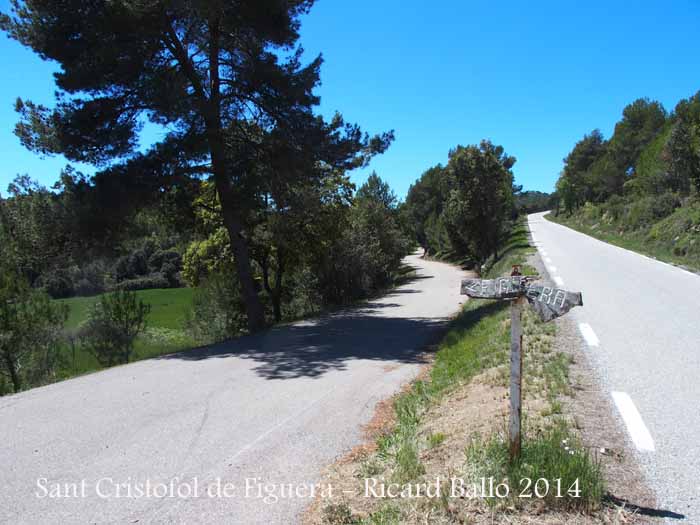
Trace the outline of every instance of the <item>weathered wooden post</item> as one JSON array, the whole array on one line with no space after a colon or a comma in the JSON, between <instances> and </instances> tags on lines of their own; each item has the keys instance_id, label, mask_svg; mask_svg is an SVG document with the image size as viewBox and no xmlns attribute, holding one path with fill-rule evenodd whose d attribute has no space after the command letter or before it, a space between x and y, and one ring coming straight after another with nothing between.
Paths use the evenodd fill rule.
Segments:
<instances>
[{"instance_id":1,"label":"weathered wooden post","mask_svg":"<svg viewBox=\"0 0 700 525\"><path fill-rule=\"evenodd\" d=\"M510 408L509 431L509 448L511 461L515 461L519 458L521 449L522 383L522 365L523 359L521 314L522 316L522 305L527 301L544 322L549 321L564 314L575 306L583 305L581 292L569 292L565 290L533 283L532 278L521 275L520 266L515 265L511 276L492 280L466 279L461 282L461 293L472 298L511 300L511 342L510 365Z\"/></svg>"},{"instance_id":2,"label":"weathered wooden post","mask_svg":"<svg viewBox=\"0 0 700 525\"><path fill-rule=\"evenodd\" d=\"M521 413L522 391L522 365L523 361L522 348L522 327L521 320L524 297L519 297L512 300L510 309L511 319L510 369L510 407L509 430L509 448L511 460L519 457L521 448ZM521 276L520 266L514 266L511 276Z\"/></svg>"}]
</instances>

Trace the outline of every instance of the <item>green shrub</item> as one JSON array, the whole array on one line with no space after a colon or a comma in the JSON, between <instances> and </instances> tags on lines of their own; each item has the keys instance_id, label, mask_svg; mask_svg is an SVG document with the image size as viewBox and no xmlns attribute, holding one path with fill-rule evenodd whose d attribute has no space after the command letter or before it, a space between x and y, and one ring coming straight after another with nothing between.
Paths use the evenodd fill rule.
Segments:
<instances>
[{"instance_id":1,"label":"green shrub","mask_svg":"<svg viewBox=\"0 0 700 525\"><path fill-rule=\"evenodd\" d=\"M146 289L163 288L167 288L171 287L171 281L163 275L159 273L155 273L147 276L124 280L114 285L113 289L115 290L134 291Z\"/></svg>"},{"instance_id":2,"label":"green shrub","mask_svg":"<svg viewBox=\"0 0 700 525\"><path fill-rule=\"evenodd\" d=\"M284 319L297 319L317 313L323 304L322 296L319 290L319 284L317 276L308 266L304 266L291 275L288 283L282 310Z\"/></svg>"},{"instance_id":3,"label":"green shrub","mask_svg":"<svg viewBox=\"0 0 700 525\"><path fill-rule=\"evenodd\" d=\"M690 256L700 258L700 202L691 202L686 205L675 210L673 214L658 222L651 229L647 237L648 241L659 245L668 247L675 255L686 257Z\"/></svg>"},{"instance_id":4,"label":"green shrub","mask_svg":"<svg viewBox=\"0 0 700 525\"><path fill-rule=\"evenodd\" d=\"M591 222L599 220L601 217L601 209L596 205L587 201L581 209L580 213L586 221L590 221Z\"/></svg>"},{"instance_id":5,"label":"green shrub","mask_svg":"<svg viewBox=\"0 0 700 525\"><path fill-rule=\"evenodd\" d=\"M428 443L430 448L434 448L438 446L443 443L446 438L445 434L441 432L436 433L431 433L428 437Z\"/></svg>"},{"instance_id":6,"label":"green shrub","mask_svg":"<svg viewBox=\"0 0 700 525\"><path fill-rule=\"evenodd\" d=\"M604 211L603 218L609 221L618 221L624 215L626 207L625 201L623 197L619 195L612 195L608 201L601 205Z\"/></svg>"},{"instance_id":7,"label":"green shrub","mask_svg":"<svg viewBox=\"0 0 700 525\"><path fill-rule=\"evenodd\" d=\"M107 367L122 363L128 363L132 354L135 337L145 329L147 316L150 311L150 306L137 298L136 294L130 291L121 290L101 296L100 301L94 304L87 320L78 333L83 346L92 354L102 366Z\"/></svg>"},{"instance_id":8,"label":"green shrub","mask_svg":"<svg viewBox=\"0 0 700 525\"><path fill-rule=\"evenodd\" d=\"M148 259L148 266L150 273L159 272L166 274L164 268L168 265L173 267L178 272L182 266L182 257L176 250L171 249L167 250L155 250Z\"/></svg>"},{"instance_id":9,"label":"green shrub","mask_svg":"<svg viewBox=\"0 0 700 525\"><path fill-rule=\"evenodd\" d=\"M58 366L60 333L68 314L66 306L52 302L47 294L42 291L31 289L28 284L20 275L9 269L0 267L0 375L8 379L0 384L0 394L10 387L16 392L27 386L37 385L51 378Z\"/></svg>"},{"instance_id":10,"label":"green shrub","mask_svg":"<svg viewBox=\"0 0 700 525\"><path fill-rule=\"evenodd\" d=\"M672 214L675 209L680 205L680 199L675 195L671 193L663 193L665 194L644 197L636 199L629 205L627 213L622 222L625 228L636 230L650 227L656 222Z\"/></svg>"},{"instance_id":11,"label":"green shrub","mask_svg":"<svg viewBox=\"0 0 700 525\"><path fill-rule=\"evenodd\" d=\"M188 246L182 260L182 278L190 286L197 286L211 275L230 273L234 272L234 263L227 231L222 227L214 231L207 239L194 241Z\"/></svg>"},{"instance_id":12,"label":"green shrub","mask_svg":"<svg viewBox=\"0 0 700 525\"><path fill-rule=\"evenodd\" d=\"M343 503L333 504L324 507L322 514L323 514L323 525L360 525L363 521L358 517L354 516L347 504Z\"/></svg>"},{"instance_id":13,"label":"green shrub","mask_svg":"<svg viewBox=\"0 0 700 525\"><path fill-rule=\"evenodd\" d=\"M226 274L212 274L194 290L192 305L186 315L185 326L195 341L202 344L212 343L238 336L246 328L246 318L244 314L244 308L237 282L234 275Z\"/></svg>"},{"instance_id":14,"label":"green shrub","mask_svg":"<svg viewBox=\"0 0 700 525\"><path fill-rule=\"evenodd\" d=\"M66 269L53 269L42 274L37 280L35 286L44 290L50 296L55 299L65 298L73 296L75 292L74 286L70 275Z\"/></svg>"},{"instance_id":15,"label":"green shrub","mask_svg":"<svg viewBox=\"0 0 700 525\"><path fill-rule=\"evenodd\" d=\"M345 304L370 295L378 290L391 284L394 272L407 252L410 244L400 231L396 222L389 211L368 206L364 208L358 206L352 210L351 220L339 239L335 240L325 253L321 262L315 269L318 279L320 292L325 304Z\"/></svg>"}]
</instances>

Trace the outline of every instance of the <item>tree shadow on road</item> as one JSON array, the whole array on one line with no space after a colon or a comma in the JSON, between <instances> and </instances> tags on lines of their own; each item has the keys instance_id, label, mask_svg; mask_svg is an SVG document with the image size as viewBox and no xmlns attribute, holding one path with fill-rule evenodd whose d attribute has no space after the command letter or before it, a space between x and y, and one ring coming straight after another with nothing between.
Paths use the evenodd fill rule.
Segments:
<instances>
[{"instance_id":1,"label":"tree shadow on road","mask_svg":"<svg viewBox=\"0 0 700 525\"><path fill-rule=\"evenodd\" d=\"M383 302L366 303L360 308L350 309L314 319L276 327L259 334L247 336L194 350L161 356L160 359L177 359L189 361L234 357L255 361L254 372L265 379L280 380L304 377L319 377L328 372L346 369L350 361L365 360L404 364L427 364L431 349L444 334L448 325L455 329L450 332L450 338L460 337L462 332L481 319L506 307L505 303L488 301L476 308L463 311L454 319L398 317L387 312L399 304Z\"/></svg>"},{"instance_id":2,"label":"tree shadow on road","mask_svg":"<svg viewBox=\"0 0 700 525\"><path fill-rule=\"evenodd\" d=\"M414 268L405 265L406 279L402 286L389 290L383 296L312 319L277 326L263 332L187 351L165 355L158 358L194 361L235 357L255 361L253 371L265 379L278 380L306 377L315 378L329 372L346 369L350 361L362 360L383 361L401 364L421 364L427 362L426 349L438 340L451 320L446 318L407 317L401 310L400 298L407 294L418 294L426 292L417 287L410 287L410 283L433 278L433 275L418 275L408 272Z\"/></svg>"},{"instance_id":3,"label":"tree shadow on road","mask_svg":"<svg viewBox=\"0 0 700 525\"><path fill-rule=\"evenodd\" d=\"M425 350L447 326L448 319L407 318L382 316L378 309L399 306L392 303L369 304L350 312L343 312L316 319L273 328L265 332L189 351L166 355L158 359L176 359L195 361L236 356L243 359L250 359L257 363L253 370L260 376L267 379L290 379L302 377L318 377L330 371L346 369L348 360L378 360L390 362L419 364L427 362Z\"/></svg>"}]
</instances>

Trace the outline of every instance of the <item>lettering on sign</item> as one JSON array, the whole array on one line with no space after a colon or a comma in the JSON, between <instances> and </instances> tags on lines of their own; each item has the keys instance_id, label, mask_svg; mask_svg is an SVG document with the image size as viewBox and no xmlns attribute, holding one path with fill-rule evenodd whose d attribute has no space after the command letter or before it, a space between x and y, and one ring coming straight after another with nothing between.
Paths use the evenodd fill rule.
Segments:
<instances>
[{"instance_id":1,"label":"lettering on sign","mask_svg":"<svg viewBox=\"0 0 700 525\"><path fill-rule=\"evenodd\" d=\"M583 305L581 292L571 292L558 288L534 283L526 276L513 276L495 279L467 279L462 281L461 293L474 298L504 300L502 299L513 299L524 296L543 321L549 321L566 313L574 307Z\"/></svg>"}]
</instances>

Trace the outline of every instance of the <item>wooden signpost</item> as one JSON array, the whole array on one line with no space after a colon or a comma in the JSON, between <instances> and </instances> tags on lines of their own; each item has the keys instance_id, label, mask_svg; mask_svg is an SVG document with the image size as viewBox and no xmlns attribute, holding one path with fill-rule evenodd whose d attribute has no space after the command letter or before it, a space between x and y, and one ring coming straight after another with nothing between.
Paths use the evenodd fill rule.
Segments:
<instances>
[{"instance_id":1,"label":"wooden signpost","mask_svg":"<svg viewBox=\"0 0 700 525\"><path fill-rule=\"evenodd\" d=\"M464 279L461 285L461 294L474 298L505 300L511 300L510 399L509 444L511 462L520 457L521 441L522 353L522 331L521 318L523 306L527 301L545 323L564 314L574 307L583 305L581 292L571 292L561 289L534 283L531 277L521 276L520 266L514 266L510 277L487 280L475 279Z\"/></svg>"}]
</instances>

